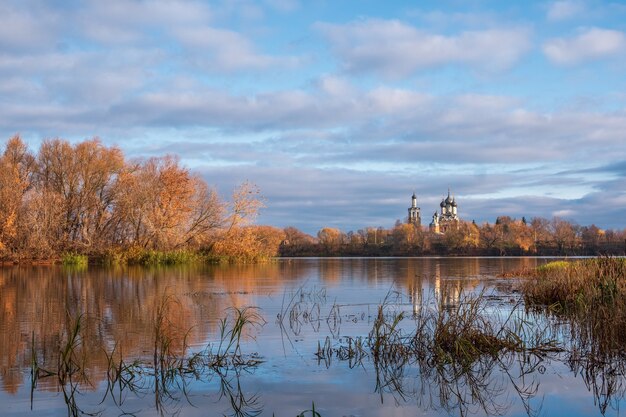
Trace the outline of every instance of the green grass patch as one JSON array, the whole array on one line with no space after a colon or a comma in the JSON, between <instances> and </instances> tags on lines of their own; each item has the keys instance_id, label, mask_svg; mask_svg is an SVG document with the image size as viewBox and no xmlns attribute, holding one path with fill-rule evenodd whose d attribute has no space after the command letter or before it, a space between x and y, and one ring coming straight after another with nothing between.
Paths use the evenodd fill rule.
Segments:
<instances>
[{"instance_id":1,"label":"green grass patch","mask_svg":"<svg viewBox=\"0 0 626 417\"><path fill-rule=\"evenodd\" d=\"M200 252L182 249L178 250L168 251L149 250L138 248L127 248L129 249L110 250L101 255L98 260L102 265L141 265L148 266L171 265L181 265L207 261L205 256Z\"/></svg>"},{"instance_id":2,"label":"green grass patch","mask_svg":"<svg viewBox=\"0 0 626 417\"><path fill-rule=\"evenodd\" d=\"M538 273L547 273L560 270L566 269L570 266L570 262L566 261L553 261L546 264L542 265L537 268Z\"/></svg>"},{"instance_id":3,"label":"green grass patch","mask_svg":"<svg viewBox=\"0 0 626 417\"><path fill-rule=\"evenodd\" d=\"M75 253L63 253L61 259L62 265L67 266L88 266L88 256Z\"/></svg>"},{"instance_id":4,"label":"green grass patch","mask_svg":"<svg viewBox=\"0 0 626 417\"><path fill-rule=\"evenodd\" d=\"M178 265L194 263L202 260L202 256L195 252L187 250L164 251L146 250L128 259L128 264L151 265Z\"/></svg>"}]
</instances>

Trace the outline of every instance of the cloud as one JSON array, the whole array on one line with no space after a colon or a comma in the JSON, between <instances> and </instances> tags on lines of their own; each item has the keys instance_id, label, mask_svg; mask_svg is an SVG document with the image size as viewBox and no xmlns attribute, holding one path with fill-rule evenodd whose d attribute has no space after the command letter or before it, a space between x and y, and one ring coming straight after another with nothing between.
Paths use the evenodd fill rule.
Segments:
<instances>
[{"instance_id":1,"label":"cloud","mask_svg":"<svg viewBox=\"0 0 626 417\"><path fill-rule=\"evenodd\" d=\"M584 225L595 224L603 228L624 228L622 220L626 214L626 194L623 182L609 185L614 192L597 191L589 193L579 198L564 198L524 194L508 197L490 196L483 199L475 195L505 190L524 181L530 172L503 175L496 172L480 175L462 175L452 172L441 174L428 174L418 170L404 174L336 168L324 169L318 168L270 165L265 167L250 163L226 167L208 166L200 171L210 185L220 179L220 194L227 196L235 185L247 179L253 179L267 199L267 207L261 211L259 222L280 227L295 226L311 234L326 226L337 227L346 232L369 227L392 227L396 219L404 221L411 195L415 190L422 213L422 224L428 224L432 213L439 210L439 203L450 185L459 205L459 214L462 219L479 223L488 222L493 223L498 216L505 215L520 219L525 216L528 221L534 217L550 218L557 215ZM554 187L560 187L557 178ZM598 216L605 211L608 216Z\"/></svg>"},{"instance_id":2,"label":"cloud","mask_svg":"<svg viewBox=\"0 0 626 417\"><path fill-rule=\"evenodd\" d=\"M197 2L113 0L109 2L45 2L38 0L14 0L0 4L0 135L6 139L18 131L33 145L42 138L62 136L74 141L98 135L107 143L117 143L132 157L178 153L186 164L205 173L208 181L228 193L236 183L248 179L258 182L270 200L262 222L318 229L328 224L352 230L368 226L389 226L404 215L414 189L425 213L432 214L449 185L460 198L463 218L492 221L499 213L529 217L567 210L583 225L600 212L605 226L624 218L624 183L610 181L624 178L626 115L621 98L598 92L580 94L596 100L592 106L553 108L548 101L569 102L581 90L564 88L567 83L533 84L546 61L522 66L509 73L492 73L517 65L531 49L531 30L516 25L504 26L501 14L445 13L416 17L423 29L399 20L367 19L337 24L319 23L312 26L325 41L320 47L305 24L296 32L275 25L287 14L323 10L323 6L288 0ZM593 28L546 42L546 56L558 63L583 63L587 60L618 56L624 49L623 32ZM304 40L284 55L280 50L286 36ZM603 211L602 194L611 194L613 206ZM467 78L466 69L496 76ZM537 93L530 103L524 99L546 87L554 96ZM608 77L603 82L615 90L620 85ZM327 57L322 50L329 45L334 57ZM610 101L611 110L595 105ZM380 77L360 77L353 74L384 75ZM246 13L238 5L251 6Z\"/></svg>"},{"instance_id":3,"label":"cloud","mask_svg":"<svg viewBox=\"0 0 626 417\"><path fill-rule=\"evenodd\" d=\"M36 8L30 9L27 7L10 7L9 4L0 4L0 50L16 52L38 50L44 50L55 46L57 39L56 34L61 23L58 14L52 11L41 10Z\"/></svg>"},{"instance_id":4,"label":"cloud","mask_svg":"<svg viewBox=\"0 0 626 417\"><path fill-rule=\"evenodd\" d=\"M526 28L492 29L461 32L456 35L448 36L424 32L397 20L387 20L369 19L342 25L325 23L317 23L314 27L328 39L334 52L340 60L343 69L351 73L370 72L379 73L389 77L405 77L421 69L452 64L463 65L490 71L507 69L517 62L531 48L530 33Z\"/></svg>"},{"instance_id":5,"label":"cloud","mask_svg":"<svg viewBox=\"0 0 626 417\"><path fill-rule=\"evenodd\" d=\"M547 41L543 46L543 51L547 58L554 63L561 65L573 65L583 63L587 61L609 58L619 57L626 58L626 35L620 31L598 28L591 28L582 31L576 36L569 38L557 38Z\"/></svg>"},{"instance_id":6,"label":"cloud","mask_svg":"<svg viewBox=\"0 0 626 417\"><path fill-rule=\"evenodd\" d=\"M570 19L580 15L585 11L585 6L582 2L578 1L565 0L563 1L556 1L552 3L548 6L547 15L547 19L551 21L558 21Z\"/></svg>"},{"instance_id":7,"label":"cloud","mask_svg":"<svg viewBox=\"0 0 626 417\"><path fill-rule=\"evenodd\" d=\"M179 28L173 32L175 38L194 56L189 60L195 64L199 64L203 67L226 72L236 70L251 70L266 69L273 66L290 67L298 65L300 60L294 57L276 57L258 53L251 41L239 33L234 31L204 26L205 27Z\"/></svg>"},{"instance_id":8,"label":"cloud","mask_svg":"<svg viewBox=\"0 0 626 417\"><path fill-rule=\"evenodd\" d=\"M109 0L105 2L94 0L90 0L85 7L77 8L74 12L66 14L66 18L74 20L84 35L93 40L109 46L122 45L130 42L149 43L151 39L165 28L172 29L208 25L211 21L213 13L205 3L195 1L181 2L150 0L141 1L125 0Z\"/></svg>"}]
</instances>

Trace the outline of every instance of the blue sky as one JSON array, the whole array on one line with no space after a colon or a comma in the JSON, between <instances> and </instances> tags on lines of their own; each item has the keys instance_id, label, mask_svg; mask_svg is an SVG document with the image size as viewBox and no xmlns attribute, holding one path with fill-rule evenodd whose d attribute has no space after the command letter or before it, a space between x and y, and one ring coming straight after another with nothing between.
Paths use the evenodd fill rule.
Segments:
<instances>
[{"instance_id":1,"label":"blue sky","mask_svg":"<svg viewBox=\"0 0 626 417\"><path fill-rule=\"evenodd\" d=\"M292 225L312 233L327 225L350 231L373 226L389 227L406 216L411 194L415 191L426 222L449 187L456 196L462 219L493 222L498 215L560 217L582 224L623 229L626 225L626 3L578 0L511 2L478 0L450 1L316 1L283 0L165 1L98 0L84 1L4 0L0 2L0 136L5 140L18 132L35 150L44 138L60 137L76 142L96 136L108 145L118 145L133 159L173 153L227 197L234 186L247 179L256 183L268 200L258 222L282 227Z\"/></svg>"}]
</instances>

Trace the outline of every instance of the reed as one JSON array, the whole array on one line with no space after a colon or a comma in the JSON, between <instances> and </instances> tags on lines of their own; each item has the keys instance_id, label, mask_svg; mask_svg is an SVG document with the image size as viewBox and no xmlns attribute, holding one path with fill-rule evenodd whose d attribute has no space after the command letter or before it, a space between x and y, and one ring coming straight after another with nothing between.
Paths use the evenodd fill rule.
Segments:
<instances>
[{"instance_id":1,"label":"reed","mask_svg":"<svg viewBox=\"0 0 626 417\"><path fill-rule=\"evenodd\" d=\"M91 385L87 373L88 365L86 355L84 351L84 330L85 318L82 314L72 317L68 311L66 323L57 351L56 366L52 367L44 367L45 365L40 365L36 348L37 344L33 333L31 337L31 409L39 379L50 378L55 378L67 406L68 416L74 417L83 416L95 416L100 412L87 412L79 407L77 400L81 385Z\"/></svg>"},{"instance_id":2,"label":"reed","mask_svg":"<svg viewBox=\"0 0 626 417\"><path fill-rule=\"evenodd\" d=\"M391 394L396 401L403 402L415 397L430 401L432 409L442 408L452 415L506 415L502 397L509 394L499 385L494 388L491 379L497 373L508 379L512 392L516 392L531 416L534 411L530 401L537 392L537 384L532 376L541 362L547 358L556 358L564 352L552 328L540 324L525 314L521 303L511 306L510 311L497 311L484 294L466 294L453 306L440 304L434 298L425 300L414 312L411 323L406 323L411 318L398 307L393 297L387 297L379 307L371 329L366 338L343 336L338 345L332 345L330 338L319 344L316 354L320 363L330 366L333 359L347 361L350 366L364 366L364 361L371 360L375 373L376 391L384 402L383 394ZM421 380L419 392L412 391L415 386L415 374ZM508 372L514 368L515 376Z\"/></svg>"},{"instance_id":3,"label":"reed","mask_svg":"<svg viewBox=\"0 0 626 417\"><path fill-rule=\"evenodd\" d=\"M366 339L345 337L345 343L338 346L331 346L329 337L322 345L318 341L317 358L328 363L333 356L341 360L362 360L367 357L371 358L375 363L399 365L414 360L425 360L431 365L460 364L468 367L486 355L495 358L509 352L539 354L561 351L561 348L550 334L519 314L521 307L520 303L514 306L506 317L496 312L486 312L486 299L484 294L463 296L456 306L450 308L422 306L413 317L412 331L406 331L401 322L407 319L404 312L395 310L387 299L377 308L377 315Z\"/></svg>"},{"instance_id":4,"label":"reed","mask_svg":"<svg viewBox=\"0 0 626 417\"><path fill-rule=\"evenodd\" d=\"M314 401L313 403L312 401L312 405L311 409L305 410L303 411L295 417L308 417L306 416L315 417L322 417L322 415L316 410Z\"/></svg>"},{"instance_id":5,"label":"reed","mask_svg":"<svg viewBox=\"0 0 626 417\"><path fill-rule=\"evenodd\" d=\"M602 306L610 306L616 309L623 309L626 305L626 258L601 257L567 262L562 261L549 263L538 268L530 274L530 278L523 283L522 289L526 303L531 306L549 306L551 310L564 311L591 311Z\"/></svg>"}]
</instances>

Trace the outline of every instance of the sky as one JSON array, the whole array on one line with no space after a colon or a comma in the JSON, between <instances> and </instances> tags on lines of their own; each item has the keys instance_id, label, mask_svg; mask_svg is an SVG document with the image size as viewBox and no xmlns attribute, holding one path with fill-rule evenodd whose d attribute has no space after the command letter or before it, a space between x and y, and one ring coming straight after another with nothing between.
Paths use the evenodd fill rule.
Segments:
<instances>
[{"instance_id":1,"label":"sky","mask_svg":"<svg viewBox=\"0 0 626 417\"><path fill-rule=\"evenodd\" d=\"M541 1L462 0L412 1L348 0L222 0L218 1L118 0L0 0L0 141L19 133L35 152L43 140L57 137L76 142L98 136L106 146L119 146L130 159L175 154L186 167L198 173L226 199L238 183L248 180L258 185L267 202L257 222L281 227L294 226L313 234L327 225L346 231L372 227L392 227L397 219L405 221L413 192L417 193L423 224L428 224L449 188L455 196L461 219L493 223L497 216L563 218L580 224L619 229L626 228L626 2L583 0Z\"/></svg>"}]
</instances>

